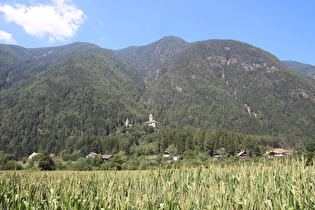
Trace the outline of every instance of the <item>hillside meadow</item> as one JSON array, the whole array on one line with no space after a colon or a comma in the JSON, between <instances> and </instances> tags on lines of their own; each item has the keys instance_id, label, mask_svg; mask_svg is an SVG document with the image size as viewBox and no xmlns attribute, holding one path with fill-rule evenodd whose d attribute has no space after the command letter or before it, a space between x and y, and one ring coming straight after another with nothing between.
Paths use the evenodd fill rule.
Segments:
<instances>
[{"instance_id":1,"label":"hillside meadow","mask_svg":"<svg viewBox=\"0 0 315 210\"><path fill-rule=\"evenodd\" d=\"M44 172L36 171L18 171L0 172L0 209L315 209L315 171L313 166L306 166L306 160L289 159L277 159L271 160L267 159L256 162L238 162L231 164L210 164L192 168L146 170L148 171L95 171L91 172L57 171Z\"/></svg>"}]
</instances>

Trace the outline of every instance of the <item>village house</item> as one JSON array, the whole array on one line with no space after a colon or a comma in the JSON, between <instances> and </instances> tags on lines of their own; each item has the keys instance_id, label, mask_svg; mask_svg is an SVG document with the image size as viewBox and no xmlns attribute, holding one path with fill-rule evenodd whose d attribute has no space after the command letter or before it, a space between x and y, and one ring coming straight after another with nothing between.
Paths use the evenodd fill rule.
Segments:
<instances>
[{"instance_id":1,"label":"village house","mask_svg":"<svg viewBox=\"0 0 315 210\"><path fill-rule=\"evenodd\" d=\"M32 159L34 157L39 154L42 154L40 153L33 152L28 158L28 159Z\"/></svg>"},{"instance_id":2,"label":"village house","mask_svg":"<svg viewBox=\"0 0 315 210\"><path fill-rule=\"evenodd\" d=\"M215 154L214 153L213 158L223 158L224 156L219 154Z\"/></svg>"},{"instance_id":3,"label":"village house","mask_svg":"<svg viewBox=\"0 0 315 210\"><path fill-rule=\"evenodd\" d=\"M261 156L267 156L268 158L279 157L283 157L288 155L292 155L292 153L288 151L284 150L280 150L278 151L269 151L268 153L268 151L264 154Z\"/></svg>"},{"instance_id":4,"label":"village house","mask_svg":"<svg viewBox=\"0 0 315 210\"><path fill-rule=\"evenodd\" d=\"M86 154L86 158L93 158L97 156L97 153L92 152L87 155Z\"/></svg>"},{"instance_id":5,"label":"village house","mask_svg":"<svg viewBox=\"0 0 315 210\"><path fill-rule=\"evenodd\" d=\"M170 153L167 151L165 151L163 155L164 158L166 158L170 157Z\"/></svg>"},{"instance_id":6,"label":"village house","mask_svg":"<svg viewBox=\"0 0 315 210\"><path fill-rule=\"evenodd\" d=\"M90 153L87 155L86 154L86 158L93 158L97 156L99 154L92 152ZM114 156L112 155L101 155L101 158L104 160L108 160Z\"/></svg>"},{"instance_id":7,"label":"village house","mask_svg":"<svg viewBox=\"0 0 315 210\"><path fill-rule=\"evenodd\" d=\"M101 155L101 158L104 160L108 160L114 156L112 155Z\"/></svg>"},{"instance_id":8,"label":"village house","mask_svg":"<svg viewBox=\"0 0 315 210\"><path fill-rule=\"evenodd\" d=\"M241 159L248 158L249 157L245 151L242 151L236 155Z\"/></svg>"}]
</instances>

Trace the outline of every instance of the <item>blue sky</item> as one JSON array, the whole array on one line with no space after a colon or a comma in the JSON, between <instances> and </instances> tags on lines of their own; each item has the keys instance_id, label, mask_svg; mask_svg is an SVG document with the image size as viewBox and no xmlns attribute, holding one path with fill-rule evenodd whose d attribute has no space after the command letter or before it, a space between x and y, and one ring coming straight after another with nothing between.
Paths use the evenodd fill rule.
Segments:
<instances>
[{"instance_id":1,"label":"blue sky","mask_svg":"<svg viewBox=\"0 0 315 210\"><path fill-rule=\"evenodd\" d=\"M309 0L182 0L158 0L154 1L146 0L1 0L0 7L0 43L9 44L15 44L29 48L60 46L79 41L93 43L103 48L112 49L120 49L131 46L139 46L148 44L158 40L165 36L171 35L179 37L189 42L201 41L211 39L229 39L241 41L256 46L273 54L281 60L293 60L309 64L315 65L315 0Z\"/></svg>"}]
</instances>

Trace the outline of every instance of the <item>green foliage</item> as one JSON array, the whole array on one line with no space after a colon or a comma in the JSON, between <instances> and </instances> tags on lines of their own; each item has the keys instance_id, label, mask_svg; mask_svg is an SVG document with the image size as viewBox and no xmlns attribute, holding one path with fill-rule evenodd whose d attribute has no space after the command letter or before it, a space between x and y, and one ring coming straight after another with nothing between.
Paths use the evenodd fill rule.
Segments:
<instances>
[{"instance_id":1,"label":"green foliage","mask_svg":"<svg viewBox=\"0 0 315 210\"><path fill-rule=\"evenodd\" d=\"M45 151L45 152L42 153L40 159L39 158L39 163L38 167L41 168L42 171L51 171L57 169L55 168L55 164L54 162L49 155L49 153Z\"/></svg>"},{"instance_id":2,"label":"green foliage","mask_svg":"<svg viewBox=\"0 0 315 210\"><path fill-rule=\"evenodd\" d=\"M124 151L126 155L153 155L162 154L166 151L170 152L173 155L182 155L194 157L200 153L204 152L211 156L220 148L224 148L224 155L229 156L234 156L242 150L246 151L253 157L261 155L260 150L258 145L258 141L253 140L251 137L238 133L224 130L213 130L191 129L183 130L177 129L161 128L153 133L144 133L140 136L138 136L140 127L138 125L138 129L134 128L130 130L122 136L118 132L119 138L111 135L111 139L115 139L117 144L115 148L116 151L120 150ZM124 146L128 141L130 148ZM136 142L135 140L136 136L140 137Z\"/></svg>"},{"instance_id":3,"label":"green foliage","mask_svg":"<svg viewBox=\"0 0 315 210\"><path fill-rule=\"evenodd\" d=\"M307 152L305 156L306 160L306 165L309 166L313 166L314 165L315 157L315 152Z\"/></svg>"},{"instance_id":4,"label":"green foliage","mask_svg":"<svg viewBox=\"0 0 315 210\"><path fill-rule=\"evenodd\" d=\"M315 143L308 143L306 146L306 150L309 152L315 152Z\"/></svg>"},{"instance_id":5,"label":"green foliage","mask_svg":"<svg viewBox=\"0 0 315 210\"><path fill-rule=\"evenodd\" d=\"M4 151L0 151L0 166L3 167L8 161L5 155Z\"/></svg>"},{"instance_id":6,"label":"green foliage","mask_svg":"<svg viewBox=\"0 0 315 210\"><path fill-rule=\"evenodd\" d=\"M106 136L122 125L127 117L134 122L144 121L142 105L137 103L144 86L129 70L130 66L114 55L111 51L89 46L83 47L85 50L76 51L80 45L72 45L64 48L50 48L45 50L47 55L34 60L35 54L39 56L42 52L34 52L30 50L23 49L33 56L25 56L33 65L38 64L42 65L41 70L25 71L25 77L12 79L12 85L7 85L6 89L1 90L0 103L0 108L5 111L0 113L1 120L0 127L0 147L9 152L13 153L16 157L27 156L33 151L49 151L53 153L58 153L65 149L72 153L70 145L77 140L81 145L91 141L83 136ZM21 71L25 68L21 65L16 71ZM55 56L58 61L53 63ZM69 51L69 56L64 54Z\"/></svg>"},{"instance_id":7,"label":"green foliage","mask_svg":"<svg viewBox=\"0 0 315 210\"><path fill-rule=\"evenodd\" d=\"M210 40L190 44L176 37L166 37L147 46L129 48L117 51L102 49L92 44L78 43L60 47L35 49L26 49L18 46L0 45L0 144L0 148L17 159L27 156L35 151L47 151L60 154L64 161L77 161L70 167L91 170L102 168L129 168L127 159L122 163L77 159L86 155L92 151L101 154L115 154L122 150L126 156L158 155L169 149L175 155L183 155L187 157L205 159L203 154L212 155L220 148L224 148L226 155L232 157L240 151L245 149L251 157L260 156L262 148L257 145L258 140L247 136L268 136L268 140L280 142L287 147L304 149L304 142L314 142L315 109L314 111L315 85L314 80L306 78L287 68L274 56L262 50L241 42L226 40ZM158 122L157 128L144 125L150 112ZM136 163L146 168L155 166L141 160L135 160L131 168L135 168ZM125 121L128 117L132 126L125 126ZM57 168L63 168L63 165L57 164Z\"/></svg>"},{"instance_id":8,"label":"green foliage","mask_svg":"<svg viewBox=\"0 0 315 210\"><path fill-rule=\"evenodd\" d=\"M0 170L22 170L23 168L21 164L14 160L13 161L10 157L12 156L10 154L6 154L5 152L0 150Z\"/></svg>"},{"instance_id":9,"label":"green foliage","mask_svg":"<svg viewBox=\"0 0 315 210\"><path fill-rule=\"evenodd\" d=\"M141 76L146 84L147 85L151 84L156 78L159 74L159 71L164 68L167 64L188 46L190 44L179 38L171 36L167 36L155 42L145 46L135 47L130 47L120 50L113 51L116 55L126 60L135 67L134 71Z\"/></svg>"},{"instance_id":10,"label":"green foliage","mask_svg":"<svg viewBox=\"0 0 315 210\"><path fill-rule=\"evenodd\" d=\"M246 151L247 154L251 157L256 157L261 155L261 152L258 145L256 141L255 141L250 137L246 137L243 142L241 146L241 149L245 151Z\"/></svg>"},{"instance_id":11,"label":"green foliage","mask_svg":"<svg viewBox=\"0 0 315 210\"><path fill-rule=\"evenodd\" d=\"M12 161L7 161L7 162L4 167L4 170L22 170L23 168L23 166L19 163L15 161L11 160Z\"/></svg>"},{"instance_id":12,"label":"green foliage","mask_svg":"<svg viewBox=\"0 0 315 210\"><path fill-rule=\"evenodd\" d=\"M117 153L119 154L114 155L114 157L109 160L109 169L112 170L120 170L122 169L122 165L126 162L126 158L124 152L120 151L122 152Z\"/></svg>"},{"instance_id":13,"label":"green foliage","mask_svg":"<svg viewBox=\"0 0 315 210\"><path fill-rule=\"evenodd\" d=\"M34 167L34 160L33 159L29 159L27 162L27 168L31 169L32 168Z\"/></svg>"},{"instance_id":14,"label":"green foliage","mask_svg":"<svg viewBox=\"0 0 315 210\"><path fill-rule=\"evenodd\" d=\"M66 166L68 170L86 171L88 171L92 170L93 166L88 163L88 159L86 158L80 158L76 160L75 163L68 163L68 165Z\"/></svg>"},{"instance_id":15,"label":"green foliage","mask_svg":"<svg viewBox=\"0 0 315 210\"><path fill-rule=\"evenodd\" d=\"M149 86L142 98L148 110L154 110L156 119L161 119L161 123L168 126L179 128L185 128L194 127L208 129L224 129L238 131L246 134L265 135L284 137L290 146L294 148L296 138L302 138L304 142L315 137L313 132L315 123L315 105L314 100L315 85L314 81L306 78L284 67L278 59L265 51L243 43L229 40L211 40L202 42L192 43L168 64L160 73L155 83Z\"/></svg>"},{"instance_id":16,"label":"green foliage","mask_svg":"<svg viewBox=\"0 0 315 210\"><path fill-rule=\"evenodd\" d=\"M294 61L282 61L283 64L289 68L299 72L314 79L315 79L315 66L309 65L310 64L305 64Z\"/></svg>"},{"instance_id":17,"label":"green foliage","mask_svg":"<svg viewBox=\"0 0 315 210\"><path fill-rule=\"evenodd\" d=\"M4 170L5 168L6 162L7 164L7 159L5 155L4 151L0 151L0 170Z\"/></svg>"}]
</instances>

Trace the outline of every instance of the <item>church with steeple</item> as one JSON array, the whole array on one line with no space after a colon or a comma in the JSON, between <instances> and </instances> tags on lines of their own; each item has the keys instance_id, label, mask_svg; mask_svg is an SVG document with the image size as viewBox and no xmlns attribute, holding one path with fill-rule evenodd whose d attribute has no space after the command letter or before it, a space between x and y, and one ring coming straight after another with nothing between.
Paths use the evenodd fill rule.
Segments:
<instances>
[{"instance_id":1,"label":"church with steeple","mask_svg":"<svg viewBox=\"0 0 315 210\"><path fill-rule=\"evenodd\" d=\"M156 122L153 118L153 116L151 113L149 116L149 121L148 121L145 123L149 126L151 126L155 128L157 125L157 120Z\"/></svg>"}]
</instances>

